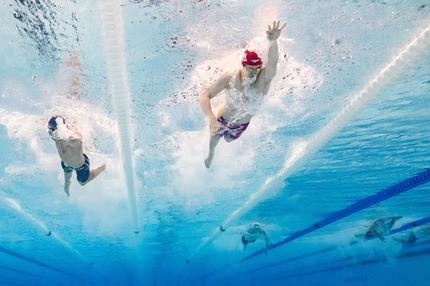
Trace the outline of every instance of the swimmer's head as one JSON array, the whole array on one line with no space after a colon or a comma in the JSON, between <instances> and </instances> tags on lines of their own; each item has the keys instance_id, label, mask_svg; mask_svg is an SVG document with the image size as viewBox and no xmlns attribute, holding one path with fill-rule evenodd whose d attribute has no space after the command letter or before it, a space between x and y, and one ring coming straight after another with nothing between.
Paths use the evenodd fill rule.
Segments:
<instances>
[{"instance_id":1,"label":"swimmer's head","mask_svg":"<svg viewBox=\"0 0 430 286\"><path fill-rule=\"evenodd\" d=\"M256 52L247 50L245 50L244 55L242 59L242 66L256 69L262 67L262 61L261 59Z\"/></svg>"},{"instance_id":2,"label":"swimmer's head","mask_svg":"<svg viewBox=\"0 0 430 286\"><path fill-rule=\"evenodd\" d=\"M56 115L58 116L53 116L49 119L48 124L48 133L51 137L51 138L55 140L59 140L58 135L58 131L61 129L67 128L65 119L61 116L60 116Z\"/></svg>"},{"instance_id":3,"label":"swimmer's head","mask_svg":"<svg viewBox=\"0 0 430 286\"><path fill-rule=\"evenodd\" d=\"M246 50L243 57L242 61L242 65L244 69L245 79L246 81L250 83L254 83L256 80L258 75L261 70L262 66L262 61L261 59L256 52Z\"/></svg>"},{"instance_id":4,"label":"swimmer's head","mask_svg":"<svg viewBox=\"0 0 430 286\"><path fill-rule=\"evenodd\" d=\"M51 117L48 122L48 133L50 134L53 132L58 129L59 125L64 124L62 125L66 124L66 123L65 119L61 116L56 115Z\"/></svg>"},{"instance_id":5,"label":"swimmer's head","mask_svg":"<svg viewBox=\"0 0 430 286\"><path fill-rule=\"evenodd\" d=\"M410 233L409 237L408 238L408 243L410 244L414 244L416 242L417 238L417 237L414 233Z\"/></svg>"}]
</instances>

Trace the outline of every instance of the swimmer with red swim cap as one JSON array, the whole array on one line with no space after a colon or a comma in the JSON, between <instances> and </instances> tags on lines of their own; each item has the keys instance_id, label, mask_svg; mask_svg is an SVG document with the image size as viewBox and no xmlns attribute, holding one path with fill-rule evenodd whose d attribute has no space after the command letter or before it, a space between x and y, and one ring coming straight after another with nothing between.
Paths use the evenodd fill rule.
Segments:
<instances>
[{"instance_id":1,"label":"swimmer with red swim cap","mask_svg":"<svg viewBox=\"0 0 430 286\"><path fill-rule=\"evenodd\" d=\"M241 69L233 73L229 73L222 75L219 79L203 92L199 96L199 103L205 115L209 122L210 132L209 152L207 157L204 162L205 166L209 168L213 160L215 148L222 137L228 142L238 139L248 126L252 117L257 111L269 89L271 81L276 75L276 69L278 61L278 45L277 41L282 31L286 24L281 26L279 21L274 21L273 24L268 26L267 37L270 43L267 63L263 67L263 62L259 55L253 51L246 50L241 61L242 65ZM225 103L213 110L211 103L211 99L215 97L223 90L227 91Z\"/></svg>"}]
</instances>

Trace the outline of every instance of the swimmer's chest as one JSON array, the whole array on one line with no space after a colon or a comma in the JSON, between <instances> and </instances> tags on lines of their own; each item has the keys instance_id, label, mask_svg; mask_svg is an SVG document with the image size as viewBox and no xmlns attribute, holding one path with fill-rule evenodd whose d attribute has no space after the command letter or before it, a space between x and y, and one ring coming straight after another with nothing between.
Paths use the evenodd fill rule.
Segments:
<instances>
[{"instance_id":1,"label":"swimmer's chest","mask_svg":"<svg viewBox=\"0 0 430 286\"><path fill-rule=\"evenodd\" d=\"M237 89L234 87L227 92L225 96L225 100L226 104L232 108L237 109L244 109L242 108L248 109L251 111L258 108L262 103L264 97L258 88L253 87L244 89L244 88Z\"/></svg>"},{"instance_id":2,"label":"swimmer's chest","mask_svg":"<svg viewBox=\"0 0 430 286\"><path fill-rule=\"evenodd\" d=\"M56 142L56 144L59 154L64 156L76 154L74 153L79 152L82 150L82 144L81 140L67 140L69 141L60 142Z\"/></svg>"}]
</instances>

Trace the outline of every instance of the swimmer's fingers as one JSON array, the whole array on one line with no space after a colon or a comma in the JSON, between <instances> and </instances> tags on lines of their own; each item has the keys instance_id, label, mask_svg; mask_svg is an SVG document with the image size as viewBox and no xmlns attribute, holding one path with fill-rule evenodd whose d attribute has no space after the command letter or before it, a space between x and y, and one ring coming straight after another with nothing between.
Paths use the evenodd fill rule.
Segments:
<instances>
[{"instance_id":1,"label":"swimmer's fingers","mask_svg":"<svg viewBox=\"0 0 430 286\"><path fill-rule=\"evenodd\" d=\"M273 28L276 29L278 31L282 31L285 27L287 23L284 23L281 27L281 21L277 21L276 26Z\"/></svg>"},{"instance_id":2,"label":"swimmer's fingers","mask_svg":"<svg viewBox=\"0 0 430 286\"><path fill-rule=\"evenodd\" d=\"M275 32L275 26L268 25L268 29L267 32L270 36L271 35Z\"/></svg>"},{"instance_id":3,"label":"swimmer's fingers","mask_svg":"<svg viewBox=\"0 0 430 286\"><path fill-rule=\"evenodd\" d=\"M284 23L280 29L279 30L281 31L286 27L287 23Z\"/></svg>"}]
</instances>

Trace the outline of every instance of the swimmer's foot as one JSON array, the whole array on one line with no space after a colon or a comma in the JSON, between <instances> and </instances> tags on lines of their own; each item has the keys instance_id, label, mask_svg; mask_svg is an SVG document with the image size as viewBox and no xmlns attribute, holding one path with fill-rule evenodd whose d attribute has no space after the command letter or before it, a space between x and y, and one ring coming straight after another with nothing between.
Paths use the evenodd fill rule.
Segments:
<instances>
[{"instance_id":1,"label":"swimmer's foot","mask_svg":"<svg viewBox=\"0 0 430 286\"><path fill-rule=\"evenodd\" d=\"M208 168L212 165L211 164L213 159L213 155L209 155L208 158L207 157L204 161L204 163L207 169Z\"/></svg>"},{"instance_id":2,"label":"swimmer's foot","mask_svg":"<svg viewBox=\"0 0 430 286\"><path fill-rule=\"evenodd\" d=\"M69 194L70 184L66 184L64 187L64 190L67 196L69 197Z\"/></svg>"}]
</instances>

